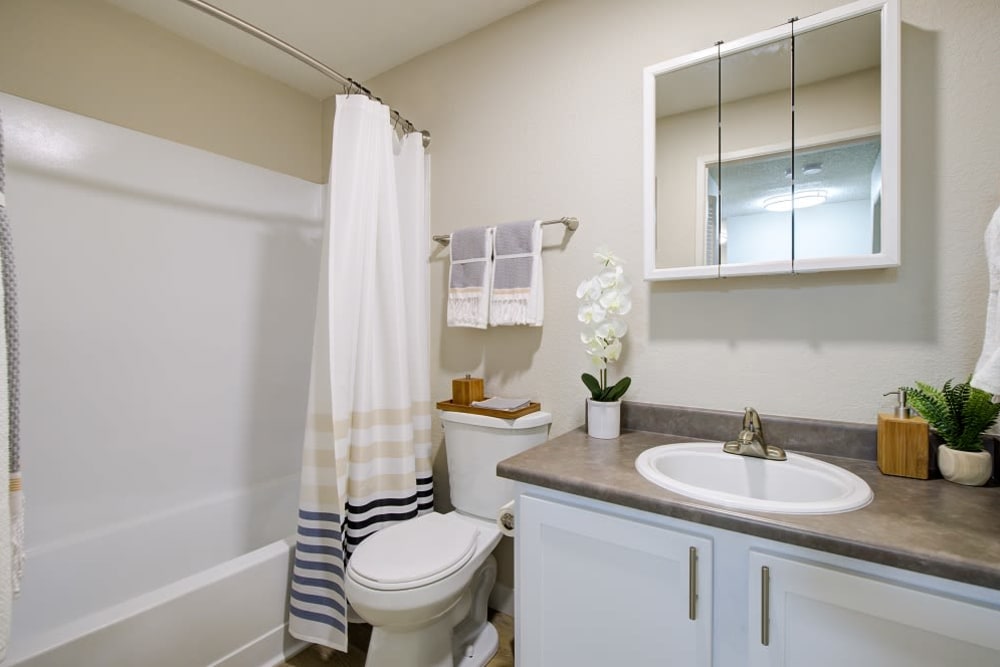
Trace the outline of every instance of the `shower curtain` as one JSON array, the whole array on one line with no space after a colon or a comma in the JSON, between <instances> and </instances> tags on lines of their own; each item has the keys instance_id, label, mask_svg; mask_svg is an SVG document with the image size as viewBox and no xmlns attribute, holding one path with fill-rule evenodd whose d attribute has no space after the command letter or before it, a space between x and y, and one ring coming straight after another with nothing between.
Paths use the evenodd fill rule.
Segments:
<instances>
[{"instance_id":1,"label":"shower curtain","mask_svg":"<svg viewBox=\"0 0 1000 667\"><path fill-rule=\"evenodd\" d=\"M429 280L426 256L429 240L428 191L429 158L425 156L421 135L413 132L397 142L386 106L359 95L337 96L330 175L330 193L314 334L311 380L303 457L297 540L290 592L289 632L299 639L347 651L347 608L343 586L346 563L356 546L377 530L432 510L429 363Z\"/></svg>"}]
</instances>

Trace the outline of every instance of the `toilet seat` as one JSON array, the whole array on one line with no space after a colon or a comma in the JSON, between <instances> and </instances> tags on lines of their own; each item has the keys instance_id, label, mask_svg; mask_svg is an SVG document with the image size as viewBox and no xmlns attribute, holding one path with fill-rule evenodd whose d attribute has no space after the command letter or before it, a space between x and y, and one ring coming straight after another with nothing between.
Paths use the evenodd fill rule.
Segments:
<instances>
[{"instance_id":1,"label":"toilet seat","mask_svg":"<svg viewBox=\"0 0 1000 667\"><path fill-rule=\"evenodd\" d=\"M358 583L375 590L387 591L416 588L434 583L451 575L471 560L477 549L479 530L475 525L448 515L429 513L382 530L365 540L352 555L348 565L348 574Z\"/></svg>"}]
</instances>

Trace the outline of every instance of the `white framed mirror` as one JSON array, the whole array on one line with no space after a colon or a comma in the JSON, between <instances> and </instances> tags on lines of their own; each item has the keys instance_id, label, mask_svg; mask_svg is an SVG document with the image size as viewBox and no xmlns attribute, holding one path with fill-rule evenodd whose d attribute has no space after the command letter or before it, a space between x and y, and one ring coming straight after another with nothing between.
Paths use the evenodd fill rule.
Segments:
<instances>
[{"instance_id":1,"label":"white framed mirror","mask_svg":"<svg viewBox=\"0 0 1000 667\"><path fill-rule=\"evenodd\" d=\"M899 265L899 0L864 0L644 68L644 178L645 278L663 280L890 267Z\"/></svg>"}]
</instances>

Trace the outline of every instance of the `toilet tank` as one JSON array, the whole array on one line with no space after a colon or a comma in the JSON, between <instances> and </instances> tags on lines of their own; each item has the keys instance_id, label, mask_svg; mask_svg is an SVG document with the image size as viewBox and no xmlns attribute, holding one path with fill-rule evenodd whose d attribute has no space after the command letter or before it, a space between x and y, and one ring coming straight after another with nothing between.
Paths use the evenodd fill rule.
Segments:
<instances>
[{"instance_id":1,"label":"toilet tank","mask_svg":"<svg viewBox=\"0 0 1000 667\"><path fill-rule=\"evenodd\" d=\"M507 419L448 411L441 411L444 430L450 487L450 499L455 509L464 514L480 517L492 521L496 519L498 508L514 498L514 482L496 476L496 466L498 462L547 441L552 415L545 412L535 412L516 419Z\"/></svg>"}]
</instances>

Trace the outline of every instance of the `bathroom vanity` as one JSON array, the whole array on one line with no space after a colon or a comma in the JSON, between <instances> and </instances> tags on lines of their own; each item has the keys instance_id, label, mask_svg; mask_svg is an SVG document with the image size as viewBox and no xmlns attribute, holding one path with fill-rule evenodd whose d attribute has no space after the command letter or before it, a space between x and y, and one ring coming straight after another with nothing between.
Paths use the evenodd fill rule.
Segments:
<instances>
[{"instance_id":1,"label":"bathroom vanity","mask_svg":"<svg viewBox=\"0 0 1000 667\"><path fill-rule=\"evenodd\" d=\"M625 432L618 440L593 440L580 429L500 463L497 474L519 481L516 550L516 621L518 664L523 667L573 665L764 665L994 666L1000 663L1000 488L965 488L942 480L922 481L882 476L871 461L819 456L862 477L874 489L874 502L858 511L826 515L788 515L729 510L674 494L642 478L634 467L635 458L649 447L692 439L642 431Z\"/></svg>"}]
</instances>

